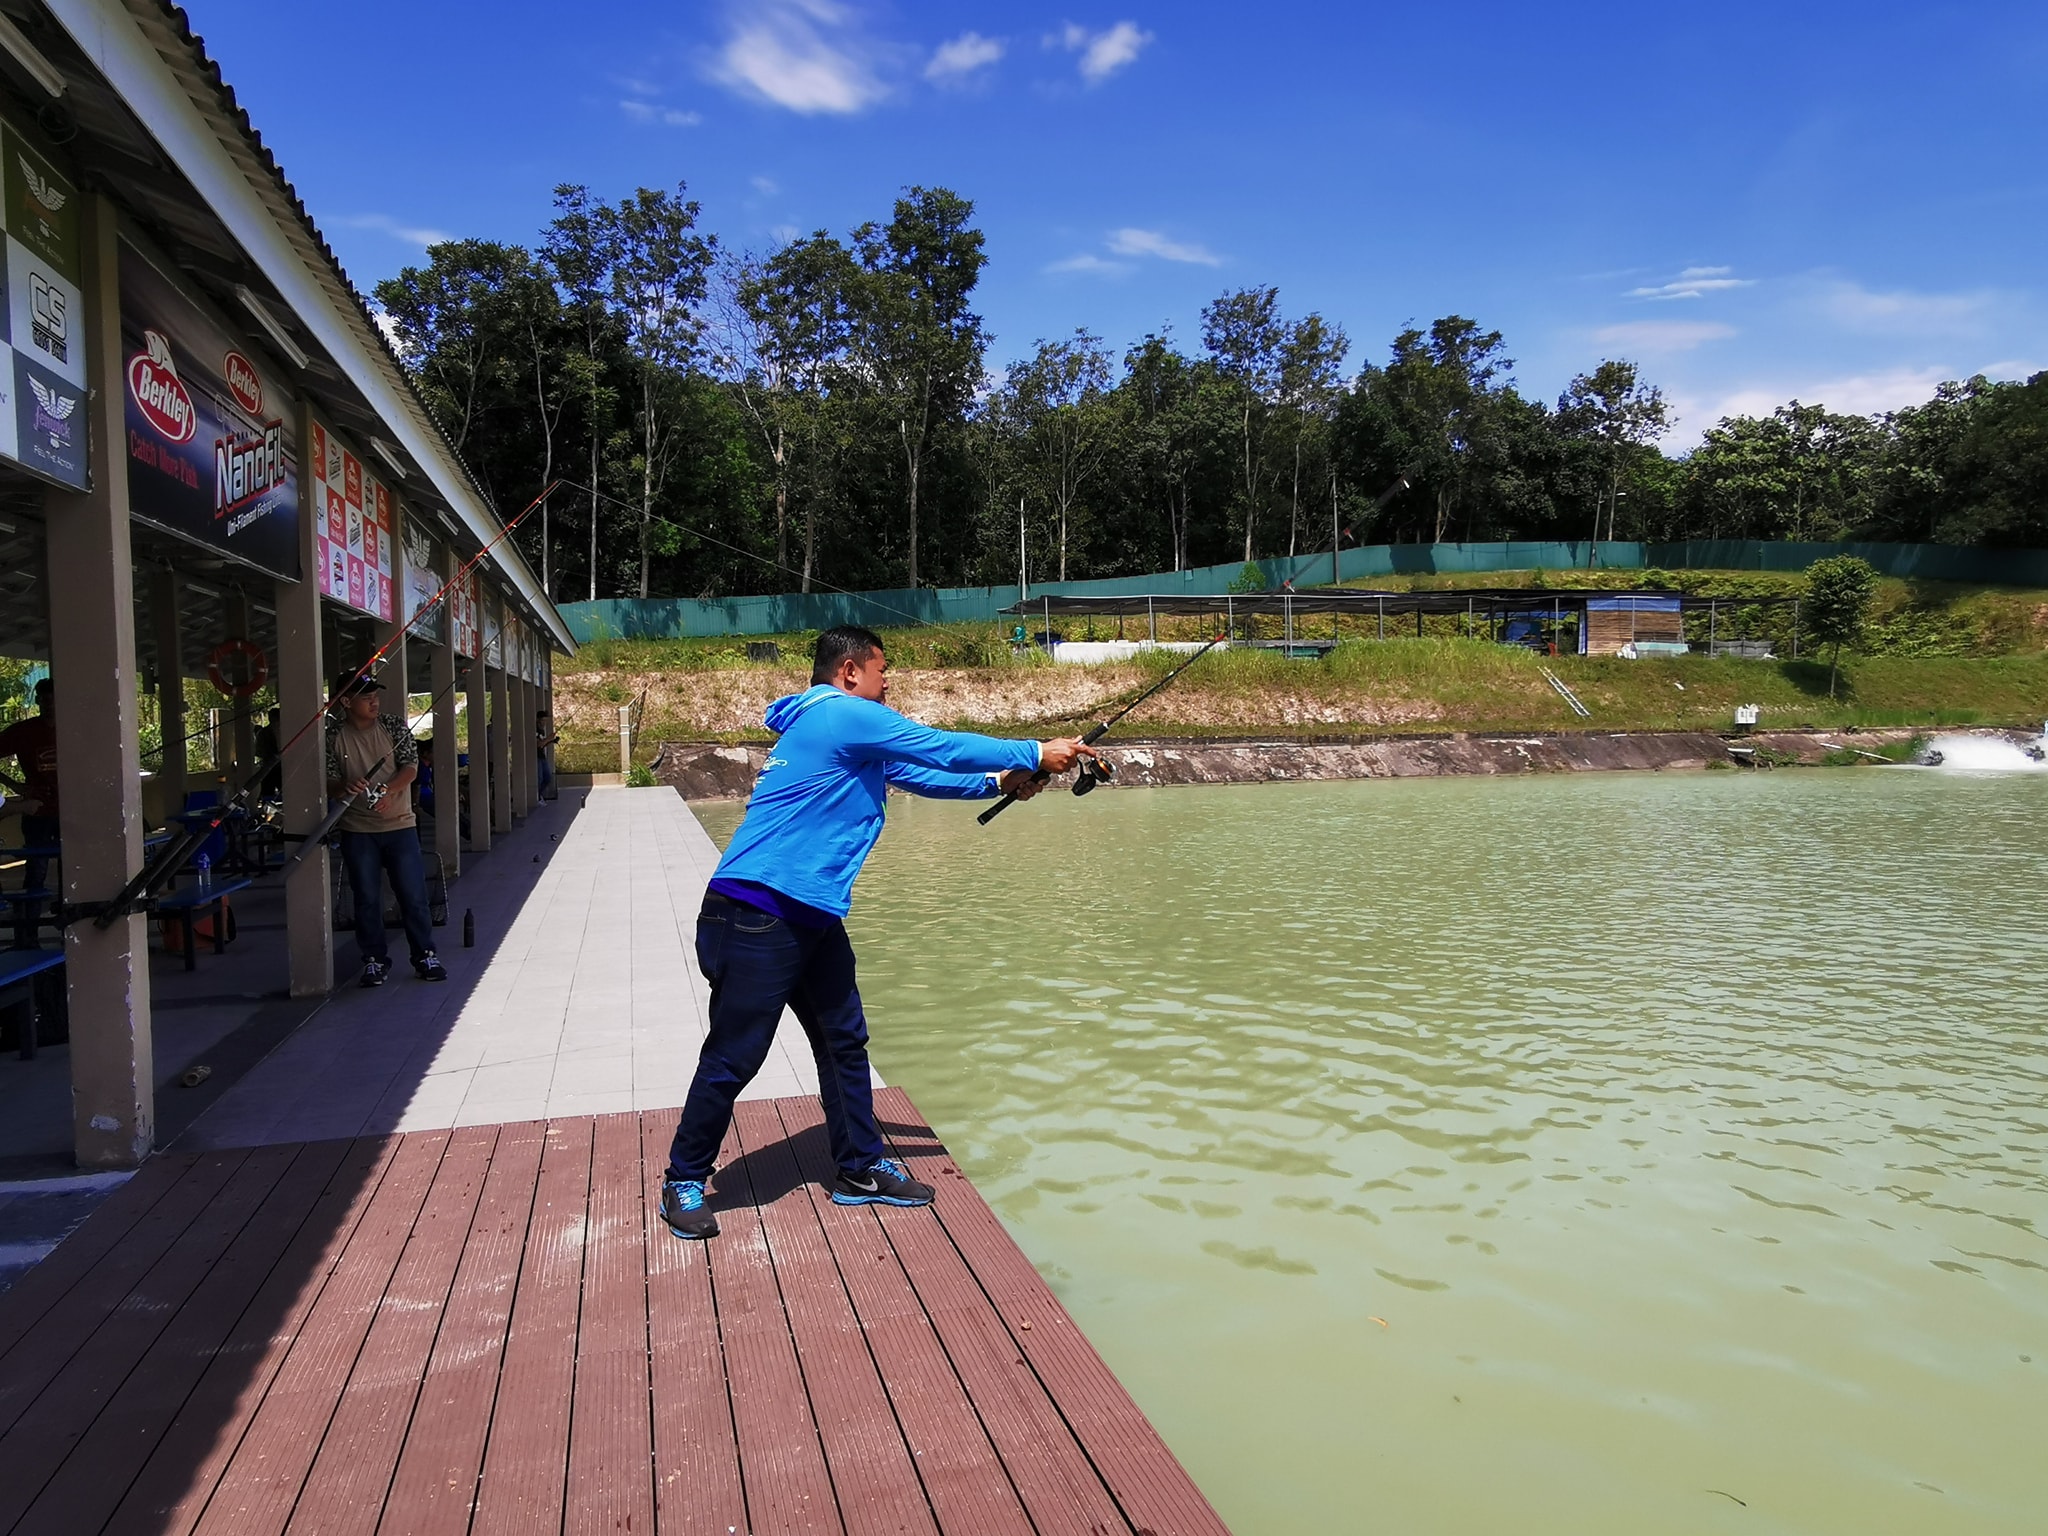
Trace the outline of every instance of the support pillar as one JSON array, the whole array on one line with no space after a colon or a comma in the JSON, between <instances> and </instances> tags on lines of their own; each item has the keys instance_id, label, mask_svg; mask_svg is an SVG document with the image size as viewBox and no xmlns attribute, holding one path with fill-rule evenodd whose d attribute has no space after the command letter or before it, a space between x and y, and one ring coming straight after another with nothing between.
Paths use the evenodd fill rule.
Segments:
<instances>
[{"instance_id":1,"label":"support pillar","mask_svg":"<svg viewBox=\"0 0 2048 1536\"><path fill-rule=\"evenodd\" d=\"M515 806L519 816L530 816L536 803L535 786L536 778L535 733L532 687L522 675L513 680L513 711L511 731L511 755L514 766Z\"/></svg>"},{"instance_id":2,"label":"support pillar","mask_svg":"<svg viewBox=\"0 0 2048 1536\"><path fill-rule=\"evenodd\" d=\"M489 610L497 626L500 642L500 666L490 670L490 715L488 731L489 755L491 762L491 788L490 815L495 831L509 831L513 824L512 778L510 772L510 748L511 706L508 674L503 664L509 640L504 628L504 610L501 598L493 592L487 599Z\"/></svg>"},{"instance_id":3,"label":"support pillar","mask_svg":"<svg viewBox=\"0 0 2048 1536\"><path fill-rule=\"evenodd\" d=\"M248 773L254 761L252 703L250 699L230 695L227 701L231 768L230 781L237 784ZM250 639L250 611L246 592L237 585L224 594L224 639Z\"/></svg>"},{"instance_id":4,"label":"support pillar","mask_svg":"<svg viewBox=\"0 0 2048 1536\"><path fill-rule=\"evenodd\" d=\"M91 194L80 208L88 395L84 403L91 490L84 493L50 492L45 499L51 655L59 765L62 898L67 904L109 900L143 865L134 585L128 490L115 209L103 195ZM154 1142L154 1072L146 918L135 912L102 929L88 920L64 928L75 1157L83 1168L134 1168L149 1154Z\"/></svg>"},{"instance_id":5,"label":"support pillar","mask_svg":"<svg viewBox=\"0 0 2048 1536\"><path fill-rule=\"evenodd\" d=\"M182 665L182 635L179 610L181 582L176 571L167 568L156 573L152 581L151 604L157 665L159 731L163 746L157 765L157 778L163 789L163 809L166 814L183 809L187 786L187 749L183 742L187 731Z\"/></svg>"},{"instance_id":6,"label":"support pillar","mask_svg":"<svg viewBox=\"0 0 2048 1536\"><path fill-rule=\"evenodd\" d=\"M544 652L541 664L541 681L539 687L540 709L546 712L549 720L549 735L555 734L559 730L553 710L552 675L551 654ZM545 749L549 782L555 786L555 792L559 795L559 771L556 765L556 748L552 744Z\"/></svg>"},{"instance_id":7,"label":"support pillar","mask_svg":"<svg viewBox=\"0 0 2048 1536\"><path fill-rule=\"evenodd\" d=\"M309 505L301 508L299 535L300 581L276 581L274 597L278 635L277 687L280 710L282 823L286 833L310 833L327 811L324 705L328 686L318 573L317 512ZM284 883L288 960L288 990L293 997L323 996L334 988L334 961L330 853L323 845L310 851ZM302 407L298 420L298 440L302 455L311 441L310 417Z\"/></svg>"},{"instance_id":8,"label":"support pillar","mask_svg":"<svg viewBox=\"0 0 2048 1536\"><path fill-rule=\"evenodd\" d=\"M480 600L476 612L476 655L468 660L465 748L468 758L468 788L466 804L470 830L468 845L473 852L488 852L492 845L492 775L488 745L489 690L485 635L485 618Z\"/></svg>"},{"instance_id":9,"label":"support pillar","mask_svg":"<svg viewBox=\"0 0 2048 1536\"><path fill-rule=\"evenodd\" d=\"M444 596L440 604L441 642L431 647L431 686L434 698L433 735L435 746L436 802L434 852L439 856L446 880L453 882L460 874L460 820L461 802L457 738L456 659L452 606ZM454 570L454 555L444 547L435 576L437 589L449 580Z\"/></svg>"}]
</instances>

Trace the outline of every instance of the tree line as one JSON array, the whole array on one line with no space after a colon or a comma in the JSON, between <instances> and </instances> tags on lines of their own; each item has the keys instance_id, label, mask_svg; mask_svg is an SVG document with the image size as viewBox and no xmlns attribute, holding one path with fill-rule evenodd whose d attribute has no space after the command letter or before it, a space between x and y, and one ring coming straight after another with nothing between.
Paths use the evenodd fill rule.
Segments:
<instances>
[{"instance_id":1,"label":"tree line","mask_svg":"<svg viewBox=\"0 0 2048 1536\"><path fill-rule=\"evenodd\" d=\"M908 187L888 214L839 236L822 229L761 254L730 250L704 229L687 191L642 189L614 203L568 184L556 189L553 219L531 245L453 239L375 289L390 334L422 392L493 504L507 512L563 482L517 537L555 599L1006 583L1134 573L1379 542L1518 539L1845 538L2025 545L2048 542L2048 379L1944 383L1927 403L1874 417L1793 401L1765 416L1724 418L1685 456L1661 451L1672 422L1664 396L1628 359L1602 359L1549 403L1520 392L1502 334L1458 314L1401 330L1380 360L1353 363L1350 337L1318 312L1289 313L1274 286L1233 289L1204 307L1190 342L1163 326L1117 351L1083 328L1004 357L973 306L988 255L969 200L945 188Z\"/></svg>"}]
</instances>

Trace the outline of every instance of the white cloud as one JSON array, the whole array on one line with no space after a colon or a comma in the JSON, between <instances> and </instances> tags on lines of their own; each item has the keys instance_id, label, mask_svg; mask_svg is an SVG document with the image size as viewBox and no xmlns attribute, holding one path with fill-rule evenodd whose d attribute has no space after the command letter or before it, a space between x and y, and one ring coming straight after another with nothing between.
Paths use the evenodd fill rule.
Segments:
<instances>
[{"instance_id":1,"label":"white cloud","mask_svg":"<svg viewBox=\"0 0 2048 1536\"><path fill-rule=\"evenodd\" d=\"M1754 280L1733 277L1731 268L1724 266L1695 266L1686 268L1673 280L1659 285L1641 286L1628 291L1628 297L1656 300L1697 299L1708 293L1753 286Z\"/></svg>"},{"instance_id":2,"label":"white cloud","mask_svg":"<svg viewBox=\"0 0 2048 1536\"><path fill-rule=\"evenodd\" d=\"M1716 322L1692 321L1638 321L1605 326L1593 332L1593 339L1601 345L1648 354L1665 354L1692 350L1707 342L1727 338L1737 334L1733 327Z\"/></svg>"},{"instance_id":3,"label":"white cloud","mask_svg":"<svg viewBox=\"0 0 2048 1536\"><path fill-rule=\"evenodd\" d=\"M1125 19L1098 33L1068 22L1060 32L1047 36L1046 45L1080 53L1079 72L1089 84L1098 84L1136 60L1142 50L1154 40L1154 34L1143 30L1134 22Z\"/></svg>"},{"instance_id":4,"label":"white cloud","mask_svg":"<svg viewBox=\"0 0 2048 1536\"><path fill-rule=\"evenodd\" d=\"M795 225L785 223L772 226L770 232L773 238L779 243L786 244L794 241L800 233Z\"/></svg>"},{"instance_id":5,"label":"white cloud","mask_svg":"<svg viewBox=\"0 0 2048 1536\"><path fill-rule=\"evenodd\" d=\"M939 82L957 81L1003 58L1007 45L1003 39L986 37L970 29L959 37L944 43L935 51L924 72L927 79Z\"/></svg>"},{"instance_id":6,"label":"white cloud","mask_svg":"<svg viewBox=\"0 0 2048 1536\"><path fill-rule=\"evenodd\" d=\"M718 55L713 75L724 84L769 103L804 115L857 113L884 97L887 88L874 71L871 48L855 33L850 12L833 0L756 0L744 10L733 9L730 32Z\"/></svg>"},{"instance_id":7,"label":"white cloud","mask_svg":"<svg viewBox=\"0 0 2048 1536\"><path fill-rule=\"evenodd\" d=\"M1222 265L1222 258L1199 245L1172 240L1161 232L1132 228L1122 228L1111 232L1108 241L1109 249L1120 256L1149 256L1173 262L1214 266Z\"/></svg>"},{"instance_id":8,"label":"white cloud","mask_svg":"<svg viewBox=\"0 0 2048 1536\"><path fill-rule=\"evenodd\" d=\"M701 116L697 112L664 107L657 103L628 98L618 101L619 108L630 120L640 123L679 127L692 127L701 123Z\"/></svg>"},{"instance_id":9,"label":"white cloud","mask_svg":"<svg viewBox=\"0 0 2048 1536\"><path fill-rule=\"evenodd\" d=\"M388 235L402 242L422 249L452 240L453 236L446 232L430 227L406 224L387 214L371 213L340 218L333 221L339 227L377 231Z\"/></svg>"},{"instance_id":10,"label":"white cloud","mask_svg":"<svg viewBox=\"0 0 2048 1536\"><path fill-rule=\"evenodd\" d=\"M1981 334L1998 299L1990 292L1944 294L1904 291L1876 292L1847 281L1835 284L1821 297L1822 311L1846 329L1883 335L1970 336Z\"/></svg>"},{"instance_id":11,"label":"white cloud","mask_svg":"<svg viewBox=\"0 0 2048 1536\"><path fill-rule=\"evenodd\" d=\"M769 177L762 175L756 175L750 178L750 183L756 193L762 196L773 196L780 192L779 184Z\"/></svg>"},{"instance_id":12,"label":"white cloud","mask_svg":"<svg viewBox=\"0 0 2048 1536\"><path fill-rule=\"evenodd\" d=\"M1049 264L1043 270L1048 273L1091 273L1103 275L1113 275L1122 274L1130 270L1129 264L1106 259L1093 253L1084 252Z\"/></svg>"}]
</instances>

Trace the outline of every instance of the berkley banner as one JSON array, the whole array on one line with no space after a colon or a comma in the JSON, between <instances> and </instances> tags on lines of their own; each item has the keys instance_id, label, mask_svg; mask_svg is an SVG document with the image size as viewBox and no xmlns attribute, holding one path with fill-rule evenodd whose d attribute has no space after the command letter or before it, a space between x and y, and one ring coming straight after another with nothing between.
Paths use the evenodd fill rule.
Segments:
<instances>
[{"instance_id":1,"label":"berkley banner","mask_svg":"<svg viewBox=\"0 0 2048 1536\"><path fill-rule=\"evenodd\" d=\"M317 518L315 543L320 565L320 589L330 598L387 623L394 619L395 505L391 490L367 472L361 458L318 418L312 418L309 469Z\"/></svg>"},{"instance_id":2,"label":"berkley banner","mask_svg":"<svg viewBox=\"0 0 2048 1536\"><path fill-rule=\"evenodd\" d=\"M290 396L254 359L253 350L238 344L140 254L124 243L119 267L124 368L123 382L130 504L134 516L280 576L299 579L298 475Z\"/></svg>"},{"instance_id":3,"label":"berkley banner","mask_svg":"<svg viewBox=\"0 0 2048 1536\"><path fill-rule=\"evenodd\" d=\"M8 123L0 123L0 187L4 187L4 255L0 255L0 454L62 485L83 489L88 485L86 448L87 414L79 409L86 393L80 258L75 187Z\"/></svg>"}]
</instances>

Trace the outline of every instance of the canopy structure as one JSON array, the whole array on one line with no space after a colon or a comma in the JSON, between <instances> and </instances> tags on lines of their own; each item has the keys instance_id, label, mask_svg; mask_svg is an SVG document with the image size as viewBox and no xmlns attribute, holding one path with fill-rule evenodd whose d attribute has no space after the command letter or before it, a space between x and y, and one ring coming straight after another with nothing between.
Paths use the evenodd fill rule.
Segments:
<instances>
[{"instance_id":1,"label":"canopy structure","mask_svg":"<svg viewBox=\"0 0 2048 1536\"><path fill-rule=\"evenodd\" d=\"M282 878L266 850L321 826L328 807L320 722L334 676L377 664L385 715L429 720L444 770L422 850L449 880L536 805L555 657L575 647L562 616L509 537L501 512L437 421L182 10L167 0L0 0L0 658L47 665L50 720L16 742L0 769L18 769L25 741L48 770L0 827L0 893L17 950L43 951L37 984L64 1001L73 1157L84 1167L129 1167L147 1155L156 1137L154 987L178 985L151 956L152 927L137 892L185 928L197 858L193 819L208 827L207 878L231 861L241 916L230 923L222 893L209 920L220 940L239 927L243 955L263 954L263 995L323 997L335 983L332 888L324 846ZM23 700L10 668L0 726L43 706ZM237 801L234 850L218 809Z\"/></svg>"}]
</instances>

